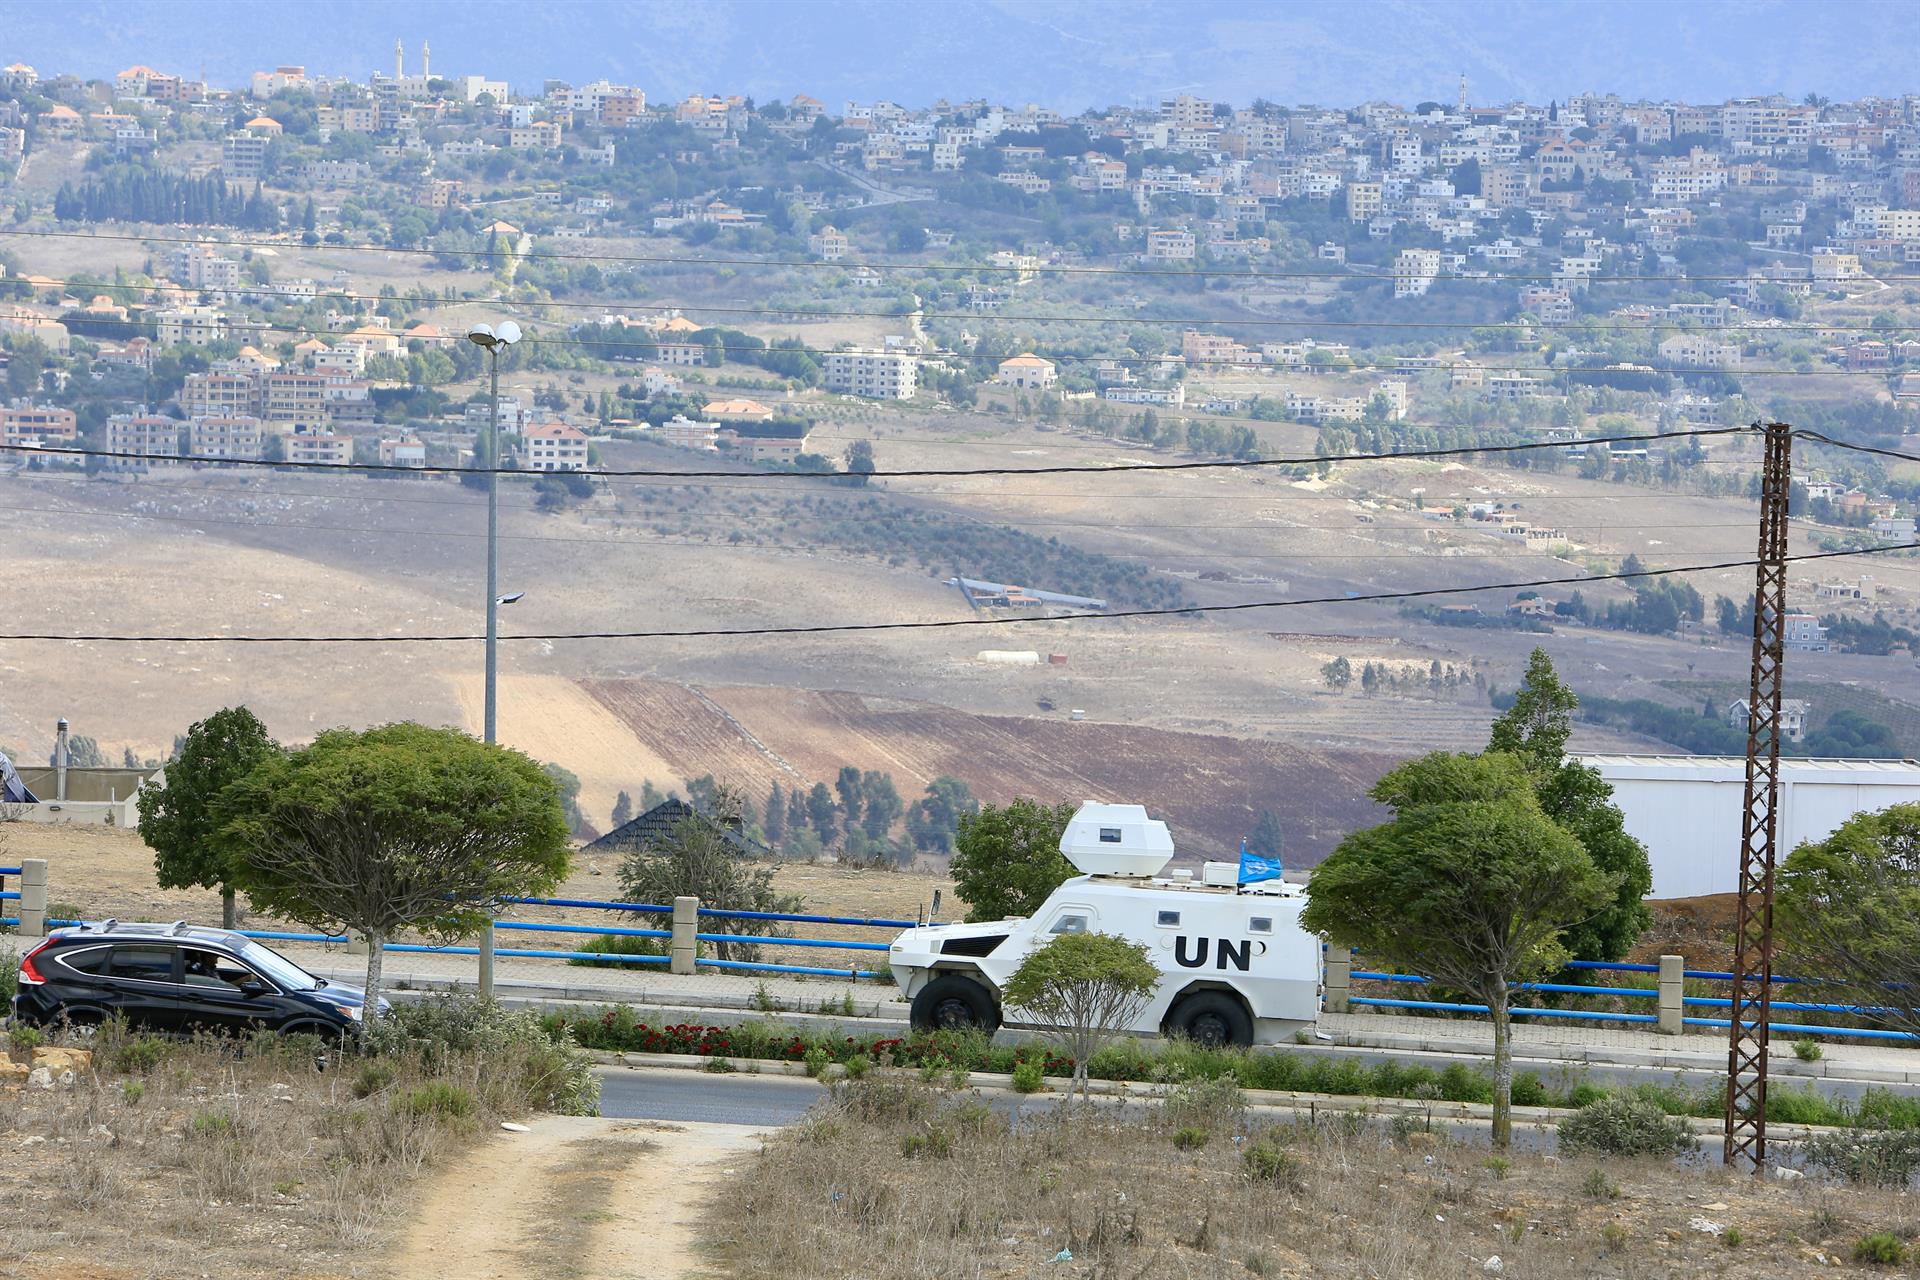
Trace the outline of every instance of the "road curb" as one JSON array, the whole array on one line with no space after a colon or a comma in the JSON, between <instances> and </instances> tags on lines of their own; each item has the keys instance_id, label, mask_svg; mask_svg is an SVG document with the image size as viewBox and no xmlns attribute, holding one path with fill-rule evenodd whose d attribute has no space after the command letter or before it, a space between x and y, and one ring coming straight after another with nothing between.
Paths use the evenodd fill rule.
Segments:
<instances>
[{"instance_id":1,"label":"road curb","mask_svg":"<svg viewBox=\"0 0 1920 1280\"><path fill-rule=\"evenodd\" d=\"M1491 1124L1493 1111L1491 1104L1243 1089L1242 1096L1249 1113L1316 1117L1321 1113L1416 1117L1432 1123ZM587 1054L598 1066L710 1076L759 1075L807 1078L804 1063L757 1059L723 1059L749 1065L716 1072L710 1064L721 1059L688 1055L594 1051ZM967 1089L984 1094L1029 1099L1067 1097L1062 1080L1049 1076L1046 1090L1025 1094L1013 1088L1011 1075L976 1071L967 1076ZM1090 1081L1090 1095L1146 1103L1163 1098L1169 1086L1154 1082ZM1576 1113L1574 1109L1513 1105L1510 1118L1515 1126L1554 1127ZM1769 1135L1783 1141L1804 1141L1821 1134L1850 1132L1829 1127L1775 1123L1769 1125ZM1722 1123L1709 1118L1677 1116L1697 1138L1720 1135ZM875 1067L874 1075L904 1077L918 1074L911 1068ZM831 1066L819 1082L824 1086L847 1079L844 1070Z\"/></svg>"}]
</instances>

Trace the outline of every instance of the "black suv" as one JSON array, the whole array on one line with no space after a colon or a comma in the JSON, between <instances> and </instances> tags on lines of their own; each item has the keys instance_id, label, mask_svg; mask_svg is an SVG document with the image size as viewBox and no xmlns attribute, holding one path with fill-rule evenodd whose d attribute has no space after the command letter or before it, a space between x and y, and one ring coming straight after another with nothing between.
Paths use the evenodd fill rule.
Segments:
<instances>
[{"instance_id":1,"label":"black suv","mask_svg":"<svg viewBox=\"0 0 1920 1280\"><path fill-rule=\"evenodd\" d=\"M22 1023L96 1025L117 1013L133 1026L164 1032L274 1030L336 1036L361 1024L365 992L316 977L265 945L233 931L187 925L108 922L57 929L21 959L13 1011Z\"/></svg>"}]
</instances>

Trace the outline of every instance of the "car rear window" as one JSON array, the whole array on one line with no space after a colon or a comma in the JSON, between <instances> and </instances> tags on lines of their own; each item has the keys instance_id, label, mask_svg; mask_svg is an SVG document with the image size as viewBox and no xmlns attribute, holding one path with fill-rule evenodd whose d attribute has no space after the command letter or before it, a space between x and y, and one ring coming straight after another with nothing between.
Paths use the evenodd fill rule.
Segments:
<instances>
[{"instance_id":1,"label":"car rear window","mask_svg":"<svg viewBox=\"0 0 1920 1280\"><path fill-rule=\"evenodd\" d=\"M113 948L110 971L112 977L168 982L172 981L174 950L167 947L120 946Z\"/></svg>"},{"instance_id":2,"label":"car rear window","mask_svg":"<svg viewBox=\"0 0 1920 1280\"><path fill-rule=\"evenodd\" d=\"M105 971L109 957L110 948L105 947L76 948L62 953L57 957L63 966L75 971L92 974L98 974Z\"/></svg>"}]
</instances>

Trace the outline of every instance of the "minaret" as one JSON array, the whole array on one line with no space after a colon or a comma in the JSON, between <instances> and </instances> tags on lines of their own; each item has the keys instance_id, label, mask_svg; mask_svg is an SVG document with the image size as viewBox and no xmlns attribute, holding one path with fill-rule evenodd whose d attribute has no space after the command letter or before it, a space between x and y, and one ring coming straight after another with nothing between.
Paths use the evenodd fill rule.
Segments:
<instances>
[{"instance_id":1,"label":"minaret","mask_svg":"<svg viewBox=\"0 0 1920 1280\"><path fill-rule=\"evenodd\" d=\"M430 79L430 47L429 42L423 40L421 58L421 76L423 80Z\"/></svg>"},{"instance_id":2,"label":"minaret","mask_svg":"<svg viewBox=\"0 0 1920 1280\"><path fill-rule=\"evenodd\" d=\"M395 65L394 78L397 83L404 78L403 63L404 56L402 41L396 38L395 53Z\"/></svg>"},{"instance_id":3,"label":"minaret","mask_svg":"<svg viewBox=\"0 0 1920 1280\"><path fill-rule=\"evenodd\" d=\"M1467 78L1464 72L1460 76L1458 103L1457 107L1458 113L1464 115L1468 111L1467 88Z\"/></svg>"}]
</instances>

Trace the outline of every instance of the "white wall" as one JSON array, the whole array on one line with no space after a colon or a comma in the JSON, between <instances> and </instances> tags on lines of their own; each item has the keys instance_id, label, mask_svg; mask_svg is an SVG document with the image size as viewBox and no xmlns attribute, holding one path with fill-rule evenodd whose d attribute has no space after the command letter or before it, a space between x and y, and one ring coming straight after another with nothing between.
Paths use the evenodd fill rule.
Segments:
<instances>
[{"instance_id":1,"label":"white wall","mask_svg":"<svg viewBox=\"0 0 1920 1280\"><path fill-rule=\"evenodd\" d=\"M1586 757L1614 787L1614 800L1624 812L1626 830L1647 845L1654 875L1652 898L1671 898L1737 892L1741 859L1740 841L1744 798L1744 761L1736 758L1677 758L1656 762L1649 758ZM1801 841L1822 839L1855 814L1920 801L1920 763L1866 767L1842 762L1782 762L1778 849L1781 860Z\"/></svg>"}]
</instances>

